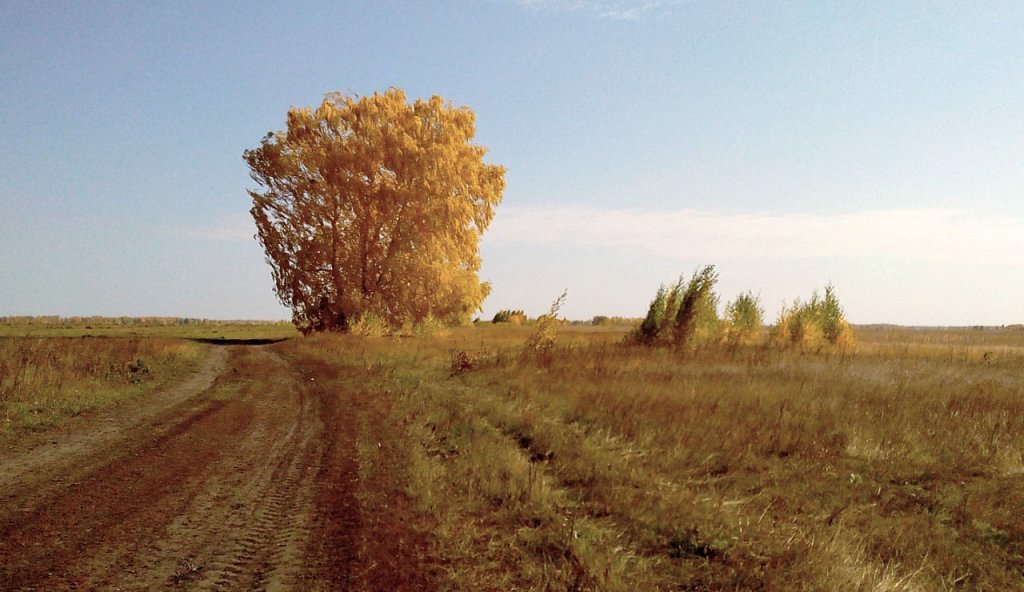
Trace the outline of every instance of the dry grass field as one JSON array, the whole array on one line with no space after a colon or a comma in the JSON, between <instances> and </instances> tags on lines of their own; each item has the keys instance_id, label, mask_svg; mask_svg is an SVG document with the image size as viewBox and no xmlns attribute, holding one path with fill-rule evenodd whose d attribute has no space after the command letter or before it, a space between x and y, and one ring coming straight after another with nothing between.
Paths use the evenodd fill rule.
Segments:
<instances>
[{"instance_id":1,"label":"dry grass field","mask_svg":"<svg viewBox=\"0 0 1024 592\"><path fill-rule=\"evenodd\" d=\"M14 439L27 432L39 431L62 425L69 418L114 405L124 400L144 395L179 380L199 362L203 347L198 343L174 339L129 337L116 338L0 337L0 443Z\"/></svg>"},{"instance_id":2,"label":"dry grass field","mask_svg":"<svg viewBox=\"0 0 1024 592\"><path fill-rule=\"evenodd\" d=\"M440 339L371 342L327 336L290 345L368 374L366 388L396 393L392 421L408 426L412 491L425 512L437 517L436 532L456 589L921 590L1024 590L1024 405L1024 334L1019 330L951 330L861 329L855 351L824 351L812 356L755 347L727 354L713 350L682 358L675 351L623 346L613 333L567 331L544 360L523 358L516 330L483 328Z\"/></svg>"},{"instance_id":3,"label":"dry grass field","mask_svg":"<svg viewBox=\"0 0 1024 592\"><path fill-rule=\"evenodd\" d=\"M105 319L42 322L38 319L5 320L0 323L0 445L24 434L60 426L69 418L117 405L127 400L144 396L179 381L196 368L208 342L286 339L297 335L293 326L280 324L222 323L173 324L165 320L129 323Z\"/></svg>"},{"instance_id":4,"label":"dry grass field","mask_svg":"<svg viewBox=\"0 0 1024 592\"><path fill-rule=\"evenodd\" d=\"M341 579L349 589L374 589L374 582L387 581L391 589L490 590L1024 590L1024 331L1017 329L922 329L859 327L856 347L804 353L758 345L690 352L623 344L627 327L559 326L553 346L537 353L524 349L536 327L482 324L437 336L381 337L322 335L259 346L231 346L234 363L213 385L231 397L285 397L300 391L320 402L324 434L329 444L305 452L317 468L315 494L288 497L296 507L322 499L338 505L318 519L334 527L305 533L307 556L349 567ZM65 354L39 354L13 385L10 369L4 377L3 417L19 417L13 401L55 401L107 379L106 370L141 358L156 380L180 376L172 369L220 346L153 338L109 342L126 352L109 353L101 340L0 340L5 369L23 353L93 347L101 376L53 362ZM68 372L86 377L53 382L27 378ZM9 583L23 583L16 566L0 566ZM175 361L162 370L161 355ZM65 357L89 358L80 351Z\"/></svg>"}]
</instances>

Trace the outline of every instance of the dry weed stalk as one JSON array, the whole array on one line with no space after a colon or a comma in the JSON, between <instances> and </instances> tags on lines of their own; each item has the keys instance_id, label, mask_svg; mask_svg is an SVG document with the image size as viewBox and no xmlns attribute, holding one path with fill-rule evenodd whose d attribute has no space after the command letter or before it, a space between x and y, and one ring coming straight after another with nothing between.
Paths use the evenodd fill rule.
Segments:
<instances>
[{"instance_id":1,"label":"dry weed stalk","mask_svg":"<svg viewBox=\"0 0 1024 592\"><path fill-rule=\"evenodd\" d=\"M555 344L557 332L556 328L560 322L558 318L558 314L567 297L567 289L550 305L548 313L539 317L535 331L526 342L523 357L535 361L546 362Z\"/></svg>"}]
</instances>

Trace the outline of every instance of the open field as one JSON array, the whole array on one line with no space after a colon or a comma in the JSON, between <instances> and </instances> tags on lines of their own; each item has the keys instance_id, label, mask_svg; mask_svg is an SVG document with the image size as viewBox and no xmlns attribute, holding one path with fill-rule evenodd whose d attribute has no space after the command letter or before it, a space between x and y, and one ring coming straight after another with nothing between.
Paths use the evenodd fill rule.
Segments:
<instances>
[{"instance_id":1,"label":"open field","mask_svg":"<svg viewBox=\"0 0 1024 592\"><path fill-rule=\"evenodd\" d=\"M299 334L290 323L273 322L215 321L195 320L187 323L180 319L115 319L107 318L62 320L58 318L48 319L26 317L0 318L0 337L155 337L218 340L242 340L281 339L294 337Z\"/></svg>"},{"instance_id":2,"label":"open field","mask_svg":"<svg viewBox=\"0 0 1024 592\"><path fill-rule=\"evenodd\" d=\"M171 385L196 368L204 354L204 346L196 342L164 338L106 338L0 337L0 445L27 435L60 426L70 418L116 405L128 400L143 397Z\"/></svg>"},{"instance_id":3,"label":"open field","mask_svg":"<svg viewBox=\"0 0 1024 592\"><path fill-rule=\"evenodd\" d=\"M218 345L161 338L136 338L136 359L176 344L192 353L182 370L150 370L150 389L66 419L59 427L11 431L0 458L0 589L615 590L1024 590L1024 333L1019 328L920 330L860 327L856 349L803 354L756 347L691 353L622 345L623 328L562 327L553 350L531 355L523 349L534 328L485 324L434 337L376 338L324 335L256 346ZM8 338L7 355L29 342L102 344L126 339L45 339ZM25 398L20 387L7 400Z\"/></svg>"}]
</instances>

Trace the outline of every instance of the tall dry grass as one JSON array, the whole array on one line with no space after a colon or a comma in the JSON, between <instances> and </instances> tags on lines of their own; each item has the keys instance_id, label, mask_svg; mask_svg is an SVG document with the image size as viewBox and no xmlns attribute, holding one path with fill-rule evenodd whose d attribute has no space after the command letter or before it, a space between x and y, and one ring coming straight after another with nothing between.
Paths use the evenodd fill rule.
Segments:
<instances>
[{"instance_id":1,"label":"tall dry grass","mask_svg":"<svg viewBox=\"0 0 1024 592\"><path fill-rule=\"evenodd\" d=\"M8 337L0 340L0 438L12 438L27 430L38 430L58 425L69 417L114 404L126 398L159 387L179 377L198 362L203 346L193 342L174 339L148 338L86 338Z\"/></svg>"},{"instance_id":2,"label":"tall dry grass","mask_svg":"<svg viewBox=\"0 0 1024 592\"><path fill-rule=\"evenodd\" d=\"M391 420L404 427L411 453L410 486L424 509L438 516L437 533L452 587L459 589L656 590L999 590L1024 589L1024 525L1017 513L1024 504L1024 332L923 332L888 328L864 331L857 346L846 350L778 350L763 345L707 348L683 358L671 349L628 346L606 333L563 328L542 362L520 354L530 333L514 327L457 330L445 338L363 340L328 337L291 344L344 364L369 392L386 390L396 399ZM451 373L452 352L472 352L476 364L462 372Z\"/></svg>"}]
</instances>

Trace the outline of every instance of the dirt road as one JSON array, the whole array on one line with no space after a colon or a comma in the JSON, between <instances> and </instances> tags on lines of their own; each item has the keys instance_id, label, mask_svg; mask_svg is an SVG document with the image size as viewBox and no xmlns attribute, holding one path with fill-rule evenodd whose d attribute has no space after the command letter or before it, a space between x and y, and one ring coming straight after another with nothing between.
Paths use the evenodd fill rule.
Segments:
<instances>
[{"instance_id":1,"label":"dirt road","mask_svg":"<svg viewBox=\"0 0 1024 592\"><path fill-rule=\"evenodd\" d=\"M401 496L386 497L388 490L400 491L400 483L361 483L357 450L371 432L378 449L387 451L388 427L374 425L384 399L334 387L313 366L296 363L269 346L214 347L201 370L178 387L136 405L82 422L68 431L5 453L0 460L0 590L309 590L432 589L429 570L415 564L416 550L429 543L401 509ZM378 490L390 504L367 506L366 488Z\"/></svg>"}]
</instances>

